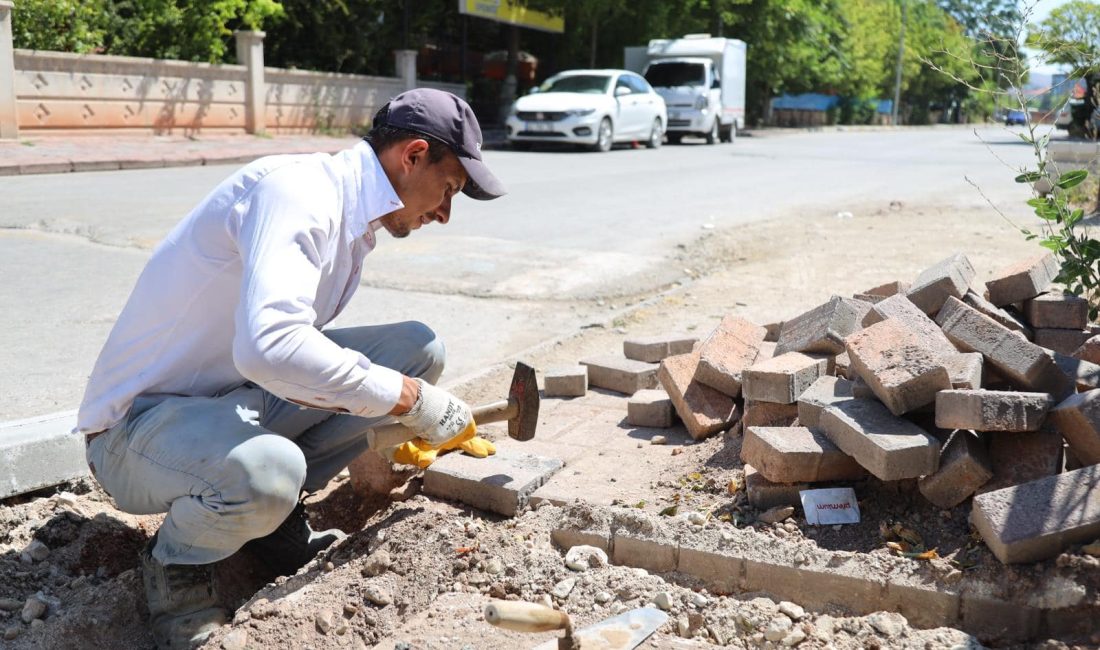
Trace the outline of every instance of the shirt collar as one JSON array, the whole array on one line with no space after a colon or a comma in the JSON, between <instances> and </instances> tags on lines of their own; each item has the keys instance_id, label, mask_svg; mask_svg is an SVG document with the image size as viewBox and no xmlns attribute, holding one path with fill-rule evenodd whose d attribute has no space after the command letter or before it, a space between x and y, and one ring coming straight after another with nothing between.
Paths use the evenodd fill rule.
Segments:
<instances>
[{"instance_id":1,"label":"shirt collar","mask_svg":"<svg viewBox=\"0 0 1100 650\"><path fill-rule=\"evenodd\" d=\"M353 161L352 168L358 190L354 195L357 204L351 212L351 224L352 233L356 238L371 234L379 226L376 222L379 218L404 206L389 180L371 145L365 141L361 141L349 152Z\"/></svg>"}]
</instances>

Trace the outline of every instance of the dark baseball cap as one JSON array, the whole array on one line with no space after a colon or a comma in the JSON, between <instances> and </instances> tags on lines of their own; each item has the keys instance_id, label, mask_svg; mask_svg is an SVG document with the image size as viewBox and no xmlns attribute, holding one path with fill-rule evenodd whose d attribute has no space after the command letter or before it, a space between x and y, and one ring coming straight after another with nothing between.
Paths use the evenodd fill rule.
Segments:
<instances>
[{"instance_id":1,"label":"dark baseball cap","mask_svg":"<svg viewBox=\"0 0 1100 650\"><path fill-rule=\"evenodd\" d=\"M506 194L504 186L490 171L481 159L482 134L477 120L470 106L462 99L448 92L427 88L417 88L397 95L379 110L375 117L373 126L385 125L427 136L445 144L453 151L468 174L468 180L461 192L477 200L491 200Z\"/></svg>"}]
</instances>

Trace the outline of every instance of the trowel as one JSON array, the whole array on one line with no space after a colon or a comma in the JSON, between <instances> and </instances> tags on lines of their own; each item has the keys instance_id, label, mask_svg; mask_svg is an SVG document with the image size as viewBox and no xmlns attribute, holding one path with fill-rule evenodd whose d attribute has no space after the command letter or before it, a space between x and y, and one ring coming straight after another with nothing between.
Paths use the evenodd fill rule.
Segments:
<instances>
[{"instance_id":1,"label":"trowel","mask_svg":"<svg viewBox=\"0 0 1100 650\"><path fill-rule=\"evenodd\" d=\"M484 619L495 626L510 630L524 632L540 632L563 630L566 634L559 639L539 645L533 650L633 650L669 620L668 615L659 609L648 607L634 609L578 630L573 629L572 622L566 613L531 603L511 601L494 601L485 608Z\"/></svg>"}]
</instances>

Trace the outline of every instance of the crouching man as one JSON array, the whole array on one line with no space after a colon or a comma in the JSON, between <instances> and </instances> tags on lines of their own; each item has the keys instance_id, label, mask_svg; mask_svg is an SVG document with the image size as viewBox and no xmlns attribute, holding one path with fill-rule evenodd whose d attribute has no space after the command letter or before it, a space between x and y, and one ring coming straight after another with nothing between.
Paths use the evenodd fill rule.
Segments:
<instances>
[{"instance_id":1,"label":"crouching man","mask_svg":"<svg viewBox=\"0 0 1100 650\"><path fill-rule=\"evenodd\" d=\"M366 448L368 429L397 419L431 445L483 447L466 403L434 385L444 368L444 346L429 327L415 322L321 330L341 312L358 286L364 257L375 248L380 228L399 238L431 222L449 223L453 196L460 192L479 200L498 198L505 190L480 159L481 130L468 104L441 90L416 89L397 96L379 111L365 142L338 154L268 156L248 165L217 186L156 248L107 340L91 374L78 417L78 432L86 436L88 461L94 476L122 510L135 514L168 513L141 556L155 642L161 648L184 648L202 640L226 620L226 612L216 606L213 565L249 544L280 573L293 573L344 533L311 530L299 497L320 489Z\"/></svg>"}]
</instances>

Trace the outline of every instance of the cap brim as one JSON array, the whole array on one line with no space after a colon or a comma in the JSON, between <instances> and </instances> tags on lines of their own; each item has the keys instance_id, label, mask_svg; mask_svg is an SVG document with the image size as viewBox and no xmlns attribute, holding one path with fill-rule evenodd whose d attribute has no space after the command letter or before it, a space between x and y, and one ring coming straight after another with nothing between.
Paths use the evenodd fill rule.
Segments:
<instances>
[{"instance_id":1,"label":"cap brim","mask_svg":"<svg viewBox=\"0 0 1100 650\"><path fill-rule=\"evenodd\" d=\"M467 157L459 156L458 158L468 175L468 179L461 192L476 200L492 200L504 195L508 192L501 182L490 171L482 161Z\"/></svg>"}]
</instances>

